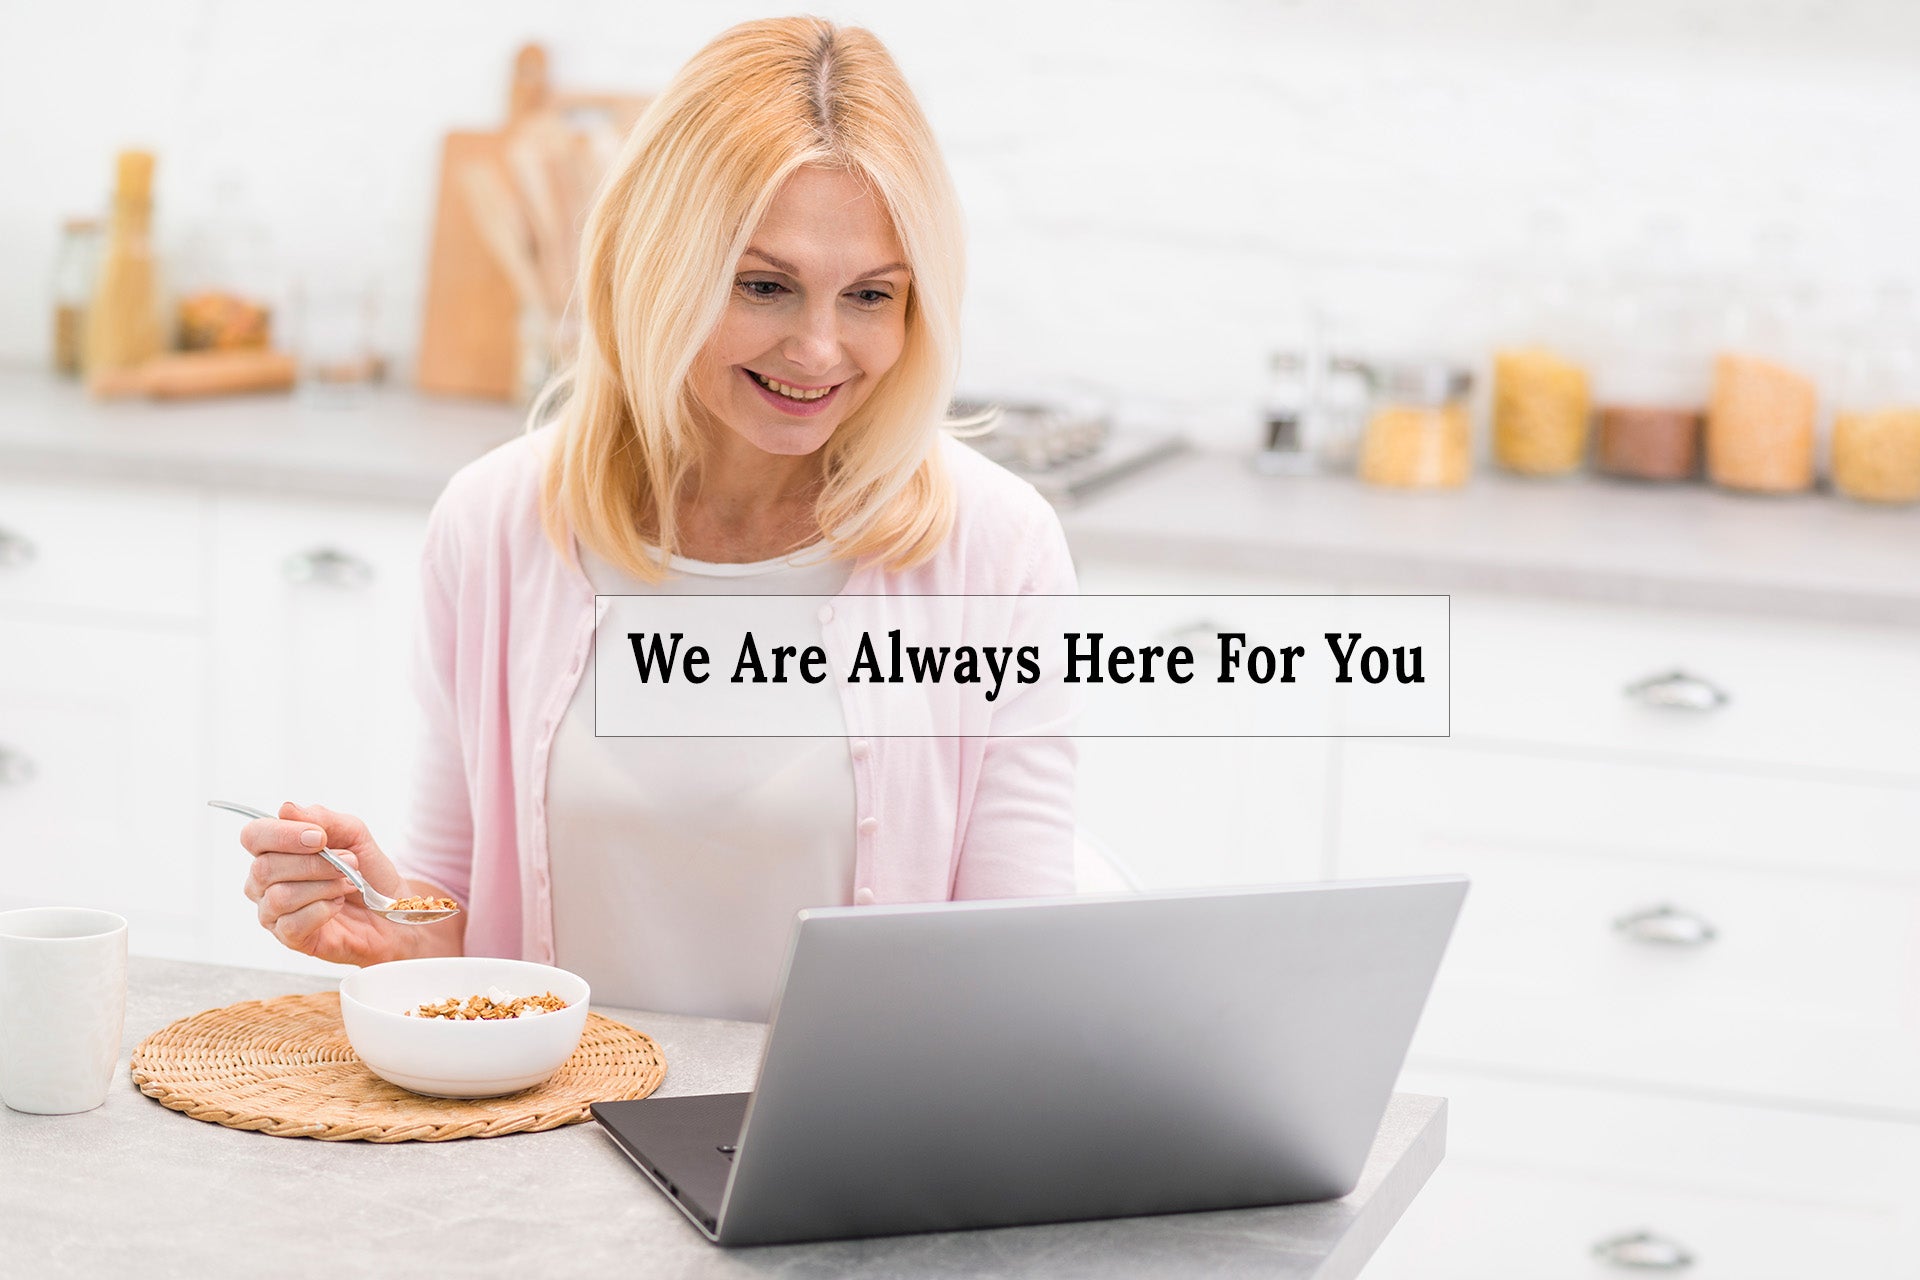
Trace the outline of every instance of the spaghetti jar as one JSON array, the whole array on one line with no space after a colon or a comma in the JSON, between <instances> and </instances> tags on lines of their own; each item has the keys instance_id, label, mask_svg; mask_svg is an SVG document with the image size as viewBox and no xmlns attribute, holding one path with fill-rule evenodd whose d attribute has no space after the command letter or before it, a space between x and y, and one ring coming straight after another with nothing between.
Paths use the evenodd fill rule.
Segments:
<instances>
[{"instance_id":1,"label":"spaghetti jar","mask_svg":"<svg viewBox=\"0 0 1920 1280\"><path fill-rule=\"evenodd\" d=\"M146 151L124 151L118 155L115 199L110 230L85 316L82 364L90 385L117 371L134 368L162 351L164 344L159 309L159 281L151 237L154 155Z\"/></svg>"},{"instance_id":2,"label":"spaghetti jar","mask_svg":"<svg viewBox=\"0 0 1920 1280\"><path fill-rule=\"evenodd\" d=\"M1469 370L1438 362L1385 363L1376 367L1377 400L1362 438L1358 468L1360 478L1372 484L1405 488L1457 487L1466 483L1471 471L1471 421L1467 401L1473 379Z\"/></svg>"}]
</instances>

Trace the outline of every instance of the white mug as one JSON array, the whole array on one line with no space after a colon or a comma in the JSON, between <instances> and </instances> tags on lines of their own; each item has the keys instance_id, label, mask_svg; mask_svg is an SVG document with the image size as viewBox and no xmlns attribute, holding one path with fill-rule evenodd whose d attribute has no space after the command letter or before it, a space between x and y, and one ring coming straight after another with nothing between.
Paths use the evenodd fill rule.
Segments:
<instances>
[{"instance_id":1,"label":"white mug","mask_svg":"<svg viewBox=\"0 0 1920 1280\"><path fill-rule=\"evenodd\" d=\"M104 1102L120 1056L127 990L127 921L108 911L77 908L27 908L0 913L0 1101L13 1110L39 1114L67 1114L92 1110Z\"/></svg>"}]
</instances>

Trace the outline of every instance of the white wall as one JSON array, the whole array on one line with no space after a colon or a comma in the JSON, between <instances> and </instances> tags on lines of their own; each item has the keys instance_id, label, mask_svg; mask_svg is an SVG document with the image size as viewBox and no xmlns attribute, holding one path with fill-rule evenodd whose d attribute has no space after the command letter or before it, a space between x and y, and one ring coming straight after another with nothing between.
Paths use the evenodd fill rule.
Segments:
<instances>
[{"instance_id":1,"label":"white wall","mask_svg":"<svg viewBox=\"0 0 1920 1280\"><path fill-rule=\"evenodd\" d=\"M1358 347L1478 351L1529 220L1543 207L1564 214L1573 250L1595 276L1621 267L1650 217L1683 218L1703 269L1740 272L1769 223L1795 229L1803 265L1825 288L1820 325L1857 310L1878 281L1919 279L1920 6L1897 0L1203 0L1071 4L1058 0L856 0L820 10L875 29L902 62L942 138L971 218L972 272L966 375L983 388L1075 379L1121 399L1135 416L1175 415L1200 437L1248 443L1265 349L1295 333L1303 299L1319 297ZM174 238L204 209L220 176L240 173L290 270L365 264L381 279L385 341L403 358L414 344L440 135L499 120L511 51L528 36L548 43L556 80L569 87L653 87L725 24L785 8L707 0L574 3L174 0L10 5L0 52L0 359L43 358L47 284L59 217L101 206L118 146L157 147L159 215Z\"/></svg>"}]
</instances>

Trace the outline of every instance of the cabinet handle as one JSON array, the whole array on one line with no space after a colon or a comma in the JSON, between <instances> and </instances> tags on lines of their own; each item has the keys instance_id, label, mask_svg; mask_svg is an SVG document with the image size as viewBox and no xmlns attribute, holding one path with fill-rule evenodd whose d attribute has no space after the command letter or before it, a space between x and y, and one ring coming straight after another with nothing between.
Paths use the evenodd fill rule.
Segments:
<instances>
[{"instance_id":1,"label":"cabinet handle","mask_svg":"<svg viewBox=\"0 0 1920 1280\"><path fill-rule=\"evenodd\" d=\"M30 759L23 752L4 746L0 746L0 786L14 786L25 785L34 778L36 771Z\"/></svg>"},{"instance_id":2,"label":"cabinet handle","mask_svg":"<svg viewBox=\"0 0 1920 1280\"><path fill-rule=\"evenodd\" d=\"M1645 706L1668 710L1702 713L1714 711L1730 702L1730 695L1707 680L1676 670L1645 678L1628 686L1625 690L1627 696Z\"/></svg>"},{"instance_id":3,"label":"cabinet handle","mask_svg":"<svg viewBox=\"0 0 1920 1280\"><path fill-rule=\"evenodd\" d=\"M22 567L34 561L37 556L37 549L32 541L25 536L4 528L0 528L0 566L9 567Z\"/></svg>"},{"instance_id":4,"label":"cabinet handle","mask_svg":"<svg viewBox=\"0 0 1920 1280\"><path fill-rule=\"evenodd\" d=\"M1638 942L1666 946L1695 947L1707 945L1717 937L1717 930L1701 917L1667 904L1659 905L1619 917L1612 924L1615 930Z\"/></svg>"},{"instance_id":5,"label":"cabinet handle","mask_svg":"<svg viewBox=\"0 0 1920 1280\"><path fill-rule=\"evenodd\" d=\"M283 563L284 578L297 585L314 584L342 588L361 589L371 585L375 577L374 568L364 560L335 548L320 547L291 556Z\"/></svg>"},{"instance_id":6,"label":"cabinet handle","mask_svg":"<svg viewBox=\"0 0 1920 1280\"><path fill-rule=\"evenodd\" d=\"M1690 1269L1696 1262L1695 1257L1679 1244L1644 1231L1609 1238L1593 1245L1592 1255L1609 1266L1624 1270L1675 1272Z\"/></svg>"}]
</instances>

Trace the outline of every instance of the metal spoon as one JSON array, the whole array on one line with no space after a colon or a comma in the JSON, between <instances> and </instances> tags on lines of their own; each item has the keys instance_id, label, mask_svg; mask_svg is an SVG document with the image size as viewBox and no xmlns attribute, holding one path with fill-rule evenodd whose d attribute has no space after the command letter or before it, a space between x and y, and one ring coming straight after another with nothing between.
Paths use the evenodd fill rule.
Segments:
<instances>
[{"instance_id":1,"label":"metal spoon","mask_svg":"<svg viewBox=\"0 0 1920 1280\"><path fill-rule=\"evenodd\" d=\"M324 847L316 851L347 879L361 894L367 908L396 922L406 924L430 924L458 914L459 909L396 909L395 900L371 888L358 872L346 864L330 849ZM249 806L218 800L209 800L209 806L257 819L278 820L277 816Z\"/></svg>"}]
</instances>

